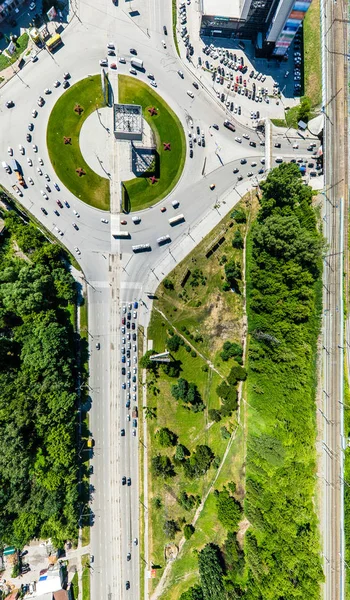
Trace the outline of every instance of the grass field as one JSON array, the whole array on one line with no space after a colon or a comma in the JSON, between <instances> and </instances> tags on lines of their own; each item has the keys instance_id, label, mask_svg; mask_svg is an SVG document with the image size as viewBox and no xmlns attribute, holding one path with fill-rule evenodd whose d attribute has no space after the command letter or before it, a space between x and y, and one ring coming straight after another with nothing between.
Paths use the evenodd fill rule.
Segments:
<instances>
[{"instance_id":1,"label":"grass field","mask_svg":"<svg viewBox=\"0 0 350 600\"><path fill-rule=\"evenodd\" d=\"M59 179L72 193L83 201L97 208L105 210L109 210L109 180L100 176L90 168L84 160L80 150L79 137L82 126L87 117L97 108L104 106L104 102L101 87L101 79L99 74L87 78L70 87L57 101L50 115L47 132L47 142L50 159ZM86 174L80 177L76 172L76 168L83 168ZM81 116L74 109L78 103L83 109ZM71 137L71 144L64 144L64 137Z\"/></svg>"},{"instance_id":2,"label":"grass field","mask_svg":"<svg viewBox=\"0 0 350 600\"><path fill-rule=\"evenodd\" d=\"M143 116L152 129L155 139L159 162L154 173L158 180L155 184L151 183L148 177L139 177L123 182L125 191L129 198L130 210L135 211L151 206L168 195L178 181L183 169L186 153L186 141L182 126L178 118L163 99L149 86L130 76L119 75L119 102L139 104L143 109ZM158 114L152 117L148 111L148 107L155 107ZM163 142L171 142L171 151L164 151Z\"/></svg>"},{"instance_id":3,"label":"grass field","mask_svg":"<svg viewBox=\"0 0 350 600\"><path fill-rule=\"evenodd\" d=\"M313 0L306 14L303 27L304 45L304 94L310 98L314 108L321 103L321 41L320 18L320 0Z\"/></svg>"},{"instance_id":4,"label":"grass field","mask_svg":"<svg viewBox=\"0 0 350 600\"><path fill-rule=\"evenodd\" d=\"M15 62L21 55L28 46L29 37L27 33L23 33L17 40L16 44L16 49L11 57L4 53L0 54L0 71L5 69Z\"/></svg>"},{"instance_id":5,"label":"grass field","mask_svg":"<svg viewBox=\"0 0 350 600\"><path fill-rule=\"evenodd\" d=\"M73 577L71 584L72 596L72 600L78 600L79 596L78 576L78 573L76 572Z\"/></svg>"},{"instance_id":6,"label":"grass field","mask_svg":"<svg viewBox=\"0 0 350 600\"><path fill-rule=\"evenodd\" d=\"M198 444L207 444L218 458L223 457L228 440L221 437L220 428L225 425L230 432L237 429L237 413L216 423L209 422L208 410L212 408L220 409L220 401L215 390L232 367L233 361L223 362L220 356L223 344L226 340L242 342L242 298L240 294L221 291L224 280L224 257L242 260L242 250L233 249L232 240L235 230L239 227L244 234L244 225L238 225L228 215L165 280L172 282L174 289L165 288L163 281L156 293L157 298L148 331L148 338L153 340L153 348L160 352L164 351L169 329L182 336L195 350L195 357L182 346L173 356L182 363L180 376L196 384L205 405L205 411L196 413L187 410L171 396L171 387L177 380L159 371L160 375L157 379L148 373L148 407L156 407L157 418L148 421L148 438L152 453L149 458L158 453L165 454L172 459L175 451L174 447L164 448L159 445L155 435L158 427L167 427L178 435L178 443L183 444L192 452ZM187 511L176 500L182 491L203 497L211 485L217 472L214 466L202 477L192 480L185 479L181 466L175 466L176 476L165 481L150 475L149 482L150 496L148 502L150 509L149 529L151 561L160 568L156 573L160 576L165 565L164 547L169 541L163 531L163 524L166 519L174 519L181 526L192 521L196 508ZM196 532L185 545L183 555L174 564L174 569L171 576L172 587L163 598L176 600L182 590L181 582L185 581L187 587L196 577L197 560L193 550L212 540L222 541L225 532L218 523L213 524L216 514L214 496L210 494L196 526ZM238 483L242 457L239 453L239 447L235 445L230 451L220 475L220 484L234 479ZM220 239L221 243L208 259L205 255ZM161 498L161 506L157 507L151 501L155 498ZM176 535L175 544L183 535L181 531ZM200 277L200 285L194 285L196 278ZM218 372L208 366L209 360ZM152 583L153 589L158 581L158 577Z\"/></svg>"}]
</instances>

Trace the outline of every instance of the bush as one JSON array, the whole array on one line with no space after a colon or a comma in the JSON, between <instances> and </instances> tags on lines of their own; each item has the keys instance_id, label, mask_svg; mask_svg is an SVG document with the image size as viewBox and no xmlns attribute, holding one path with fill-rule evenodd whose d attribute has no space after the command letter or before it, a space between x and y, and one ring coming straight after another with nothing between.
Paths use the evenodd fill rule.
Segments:
<instances>
[{"instance_id":1,"label":"bush","mask_svg":"<svg viewBox=\"0 0 350 600\"><path fill-rule=\"evenodd\" d=\"M152 500L152 504L155 509L158 510L162 507L162 501L160 497L154 497Z\"/></svg>"},{"instance_id":2,"label":"bush","mask_svg":"<svg viewBox=\"0 0 350 600\"><path fill-rule=\"evenodd\" d=\"M238 229L237 229L232 240L232 244L233 248L240 249L244 248L243 247L243 238L240 230Z\"/></svg>"},{"instance_id":3,"label":"bush","mask_svg":"<svg viewBox=\"0 0 350 600\"><path fill-rule=\"evenodd\" d=\"M186 524L183 531L184 532L184 536L186 540L189 540L192 536L194 534L195 530L194 526L191 524Z\"/></svg>"},{"instance_id":4,"label":"bush","mask_svg":"<svg viewBox=\"0 0 350 600\"><path fill-rule=\"evenodd\" d=\"M196 358L197 357L197 353L194 351L196 350L192 350L191 352L191 356L194 358Z\"/></svg>"},{"instance_id":5,"label":"bush","mask_svg":"<svg viewBox=\"0 0 350 600\"><path fill-rule=\"evenodd\" d=\"M221 414L219 410L215 409L209 409L208 414L209 417L211 421L218 422L221 420Z\"/></svg>"},{"instance_id":6,"label":"bush","mask_svg":"<svg viewBox=\"0 0 350 600\"><path fill-rule=\"evenodd\" d=\"M160 445L164 447L170 447L176 445L178 437L175 433L168 429L169 428L164 427L159 429L156 434L156 437Z\"/></svg>"},{"instance_id":7,"label":"bush","mask_svg":"<svg viewBox=\"0 0 350 600\"><path fill-rule=\"evenodd\" d=\"M168 278L165 278L163 282L165 289L172 290L174 289L174 284L172 280Z\"/></svg>"},{"instance_id":8,"label":"bush","mask_svg":"<svg viewBox=\"0 0 350 600\"><path fill-rule=\"evenodd\" d=\"M225 426L224 426L220 428L220 432L223 439L229 439L231 436L230 432L229 432Z\"/></svg>"},{"instance_id":9,"label":"bush","mask_svg":"<svg viewBox=\"0 0 350 600\"><path fill-rule=\"evenodd\" d=\"M224 488L216 497L217 513L218 519L224 527L228 530L233 531L237 531L239 522L241 518L242 514L242 508L240 504L236 501L234 497L229 494L229 491Z\"/></svg>"},{"instance_id":10,"label":"bush","mask_svg":"<svg viewBox=\"0 0 350 600\"><path fill-rule=\"evenodd\" d=\"M186 457L190 455L189 451L188 450L184 445L180 444L179 443L176 447L175 457L174 458L178 461L180 462L186 459Z\"/></svg>"},{"instance_id":11,"label":"bush","mask_svg":"<svg viewBox=\"0 0 350 600\"><path fill-rule=\"evenodd\" d=\"M241 224L246 223L247 220L245 211L241 208L239 209L235 209L231 214L231 218L235 219L236 223Z\"/></svg>"},{"instance_id":12,"label":"bush","mask_svg":"<svg viewBox=\"0 0 350 600\"><path fill-rule=\"evenodd\" d=\"M173 465L169 457L158 454L152 458L151 465L152 474L156 477L161 477L165 479L171 477L175 476L175 472L173 466Z\"/></svg>"},{"instance_id":13,"label":"bush","mask_svg":"<svg viewBox=\"0 0 350 600\"><path fill-rule=\"evenodd\" d=\"M203 364L201 368L202 371L204 372L208 372L209 368L207 364Z\"/></svg>"}]
</instances>

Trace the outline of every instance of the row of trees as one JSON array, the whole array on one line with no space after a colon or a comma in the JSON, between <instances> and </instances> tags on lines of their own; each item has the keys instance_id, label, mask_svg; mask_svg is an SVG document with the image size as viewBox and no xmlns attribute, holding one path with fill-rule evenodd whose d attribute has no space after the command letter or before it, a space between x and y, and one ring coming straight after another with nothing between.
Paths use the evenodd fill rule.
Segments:
<instances>
[{"instance_id":1,"label":"row of trees","mask_svg":"<svg viewBox=\"0 0 350 600\"><path fill-rule=\"evenodd\" d=\"M75 439L75 412L77 398L75 382L76 372L74 335L67 306L75 301L76 293L74 281L67 269L63 254L58 246L48 243L34 226L25 223L12 211L6 218L7 232L1 241L0 288L0 477L1 483L0 506L0 544L12 544L21 547L34 537L51 537L59 546L68 538L76 537L77 527L77 461ZM11 250L15 242L26 257L18 257Z\"/></svg>"},{"instance_id":2,"label":"row of trees","mask_svg":"<svg viewBox=\"0 0 350 600\"><path fill-rule=\"evenodd\" d=\"M194 452L190 453L184 446L178 445L174 459L178 465L182 466L185 476L189 479L202 476L207 472L214 461L216 467L218 465L215 456L209 446L205 445L197 445ZM152 472L155 477L160 477L164 479L170 478L176 475L174 464L170 458L166 455L156 454L151 461Z\"/></svg>"}]
</instances>

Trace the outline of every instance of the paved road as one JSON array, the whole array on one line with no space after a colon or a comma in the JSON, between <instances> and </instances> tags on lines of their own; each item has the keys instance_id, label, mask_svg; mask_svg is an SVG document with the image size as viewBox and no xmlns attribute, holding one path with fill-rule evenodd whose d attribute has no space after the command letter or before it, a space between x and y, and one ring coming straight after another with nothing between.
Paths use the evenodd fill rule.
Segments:
<instances>
[{"instance_id":1,"label":"paved road","mask_svg":"<svg viewBox=\"0 0 350 600\"><path fill-rule=\"evenodd\" d=\"M323 425L323 508L321 523L323 539L324 570L325 574L324 599L343 600L345 596L344 579L345 574L344 561L344 519L343 508L344 480L343 461L346 444L343 425L344 331L343 306L343 290L344 240L347 236L348 190L347 145L347 64L345 59L347 52L346 3L327 1L324 8L325 54L326 75L324 88L326 169L325 173L324 232L328 243L329 251L324 261L323 366L323 405L322 409Z\"/></svg>"},{"instance_id":2,"label":"paved road","mask_svg":"<svg viewBox=\"0 0 350 600\"><path fill-rule=\"evenodd\" d=\"M263 158L268 147L259 144L265 140L253 131L249 132L250 140L243 139L248 130L237 122L235 134L223 127L224 111L212 90L201 87L198 93L192 85L193 78L178 59L169 35L166 50L162 45L164 24L171 33L171 4L139 0L139 16L131 17L125 3L116 8L109 0L102 0L99 4L81 3L77 6L77 15L63 34L64 46L53 56L42 50L37 63L31 63L2 89L0 98L1 160L8 160L7 146L13 147L15 156L22 166L26 180L31 175L35 184L24 191L21 202L73 252L77 246L82 254L77 255L86 279L89 304L90 376L91 395L90 428L95 440L91 482L94 523L91 533L91 551L95 558L92 574L92 598L118 599L126 596L126 581L130 581L129 597L139 598L139 553L132 541L139 538L138 426L134 437L132 423L127 420L126 395L135 393L132 387L122 390L122 383L130 381L122 373L122 348L125 335L121 331L124 305L142 300L135 322L147 323L150 313L150 302L146 293L155 290L159 282L221 219L251 186L251 179L257 184ZM39 156L43 161L42 171L50 176L49 186L56 180L46 149L46 126L50 111L63 89L52 86L68 70L72 75L71 84L90 74L98 72L98 60L106 55L106 45L110 40L116 44L118 55L130 60L130 48L135 46L146 67L146 74L137 76L147 82L147 73L152 72L158 84L158 90L179 117L187 134L198 126L205 133L206 147L195 145L193 159L187 159L182 177L170 196L162 204L168 209L162 214L159 206L140 212L141 222L136 226L127 218L132 240L118 241L112 235L119 226L117 214L107 215L83 203L60 184L60 191L48 193L49 200L44 200L39 190L44 189L44 175L38 174ZM306 150L308 143L291 132L292 137L277 136L281 148L271 147L274 157L281 155L289 158L310 155ZM138 243L151 243L152 253L134 255L131 246ZM38 147L37 154L25 140L29 121L34 123L33 141ZM17 178L0 170L0 183L9 189ZM42 109L37 106L37 98L47 86L52 89ZM168 219L179 212L185 215L184 223L171 228ZM138 376L133 346L130 352L130 377ZM160 248L155 240L166 233L171 236L171 244ZM3 106L7 99L13 99L16 106L11 111ZM68 202L63 209L57 208L56 199ZM131 486L120 483L123 476L131 478ZM118 63L118 72L127 73L129 68ZM25 156L19 155L18 144L25 146ZM177 199L180 207L175 211L170 202ZM194 100L186 94L189 89L194 90ZM184 80L176 73L180 68L184 71ZM33 160L33 167L27 166L27 156ZM39 207L45 207L49 216L44 216ZM35 119L31 115L33 108L39 112ZM294 140L299 141L299 149L293 149ZM242 138L242 144L235 141L235 136ZM249 141L256 141L256 147L249 146ZM219 132L211 126L219 123ZM72 228L73 220L80 229ZM216 187L211 191L209 187L213 182ZM243 156L248 163L240 164ZM119 435L124 427L126 436ZM105 216L108 224L100 222Z\"/></svg>"}]
</instances>

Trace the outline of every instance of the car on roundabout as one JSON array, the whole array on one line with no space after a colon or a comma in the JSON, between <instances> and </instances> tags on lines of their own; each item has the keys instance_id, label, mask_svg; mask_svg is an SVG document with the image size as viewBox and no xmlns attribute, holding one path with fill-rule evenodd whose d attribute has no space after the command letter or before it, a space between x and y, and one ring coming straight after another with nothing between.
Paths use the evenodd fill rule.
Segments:
<instances>
[{"instance_id":1,"label":"car on roundabout","mask_svg":"<svg viewBox=\"0 0 350 600\"><path fill-rule=\"evenodd\" d=\"M44 91L45 94L47 95L51 94L51 89L49 88L45 88Z\"/></svg>"},{"instance_id":2,"label":"car on roundabout","mask_svg":"<svg viewBox=\"0 0 350 600\"><path fill-rule=\"evenodd\" d=\"M33 166L33 163L31 158L29 156L27 159L27 162L29 166Z\"/></svg>"},{"instance_id":3,"label":"car on roundabout","mask_svg":"<svg viewBox=\"0 0 350 600\"><path fill-rule=\"evenodd\" d=\"M79 228L75 222L72 222L72 226L77 230L79 230Z\"/></svg>"},{"instance_id":4,"label":"car on roundabout","mask_svg":"<svg viewBox=\"0 0 350 600\"><path fill-rule=\"evenodd\" d=\"M38 148L36 144L35 145L34 143L32 147L34 152L36 153L38 150ZM42 164L41 162L40 164Z\"/></svg>"},{"instance_id":5,"label":"car on roundabout","mask_svg":"<svg viewBox=\"0 0 350 600\"><path fill-rule=\"evenodd\" d=\"M28 180L31 185L34 185L34 182L32 178L30 177L28 177Z\"/></svg>"},{"instance_id":6,"label":"car on roundabout","mask_svg":"<svg viewBox=\"0 0 350 600\"><path fill-rule=\"evenodd\" d=\"M33 109L32 112L32 117L35 118L36 118L38 114L37 110Z\"/></svg>"},{"instance_id":7,"label":"car on roundabout","mask_svg":"<svg viewBox=\"0 0 350 600\"><path fill-rule=\"evenodd\" d=\"M41 211L46 215L48 214L47 210L43 207L41 207Z\"/></svg>"},{"instance_id":8,"label":"car on roundabout","mask_svg":"<svg viewBox=\"0 0 350 600\"><path fill-rule=\"evenodd\" d=\"M162 213L166 212L166 207L164 206L160 208L160 210Z\"/></svg>"},{"instance_id":9,"label":"car on roundabout","mask_svg":"<svg viewBox=\"0 0 350 600\"><path fill-rule=\"evenodd\" d=\"M210 187L210 190L214 190L216 186L213 182L209 187Z\"/></svg>"},{"instance_id":10,"label":"car on roundabout","mask_svg":"<svg viewBox=\"0 0 350 600\"><path fill-rule=\"evenodd\" d=\"M65 88L65 89L69 87L70 86L69 81L65 80L63 83L63 88Z\"/></svg>"},{"instance_id":11,"label":"car on roundabout","mask_svg":"<svg viewBox=\"0 0 350 600\"><path fill-rule=\"evenodd\" d=\"M5 105L6 105L7 108L12 108L14 105L14 101L12 100L8 100L10 101L7 101Z\"/></svg>"},{"instance_id":12,"label":"car on roundabout","mask_svg":"<svg viewBox=\"0 0 350 600\"><path fill-rule=\"evenodd\" d=\"M126 225L127 223L128 222L124 219L120 221L121 225Z\"/></svg>"},{"instance_id":13,"label":"car on roundabout","mask_svg":"<svg viewBox=\"0 0 350 600\"><path fill-rule=\"evenodd\" d=\"M61 85L59 80L55 80L54 84L53 84L55 88L57 88Z\"/></svg>"},{"instance_id":14,"label":"car on roundabout","mask_svg":"<svg viewBox=\"0 0 350 600\"><path fill-rule=\"evenodd\" d=\"M31 142L32 138L31 134L29 133L27 133L26 136L26 140L27 142Z\"/></svg>"}]
</instances>

